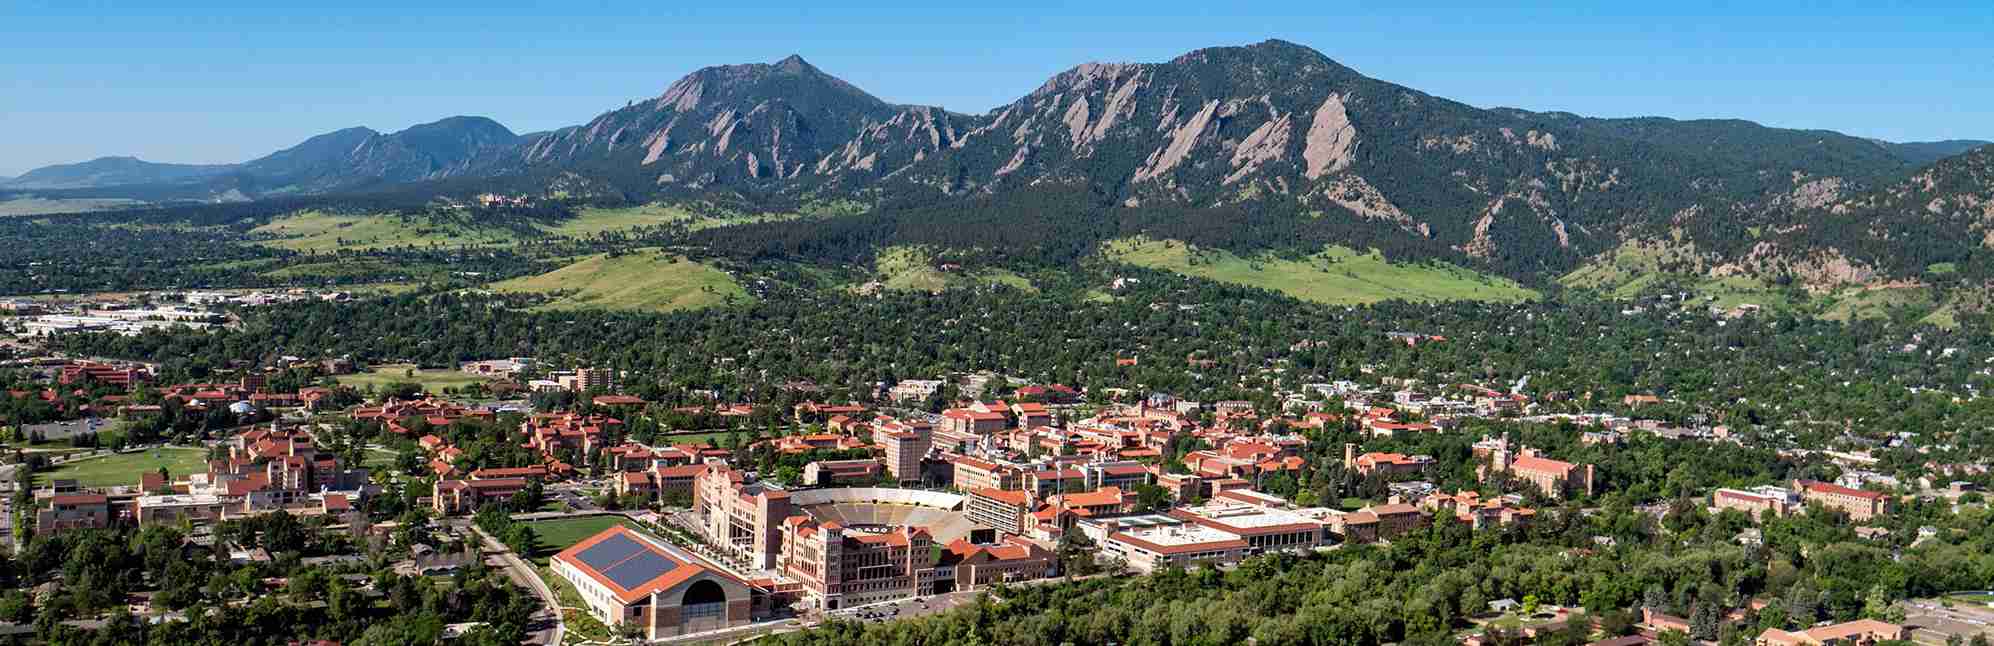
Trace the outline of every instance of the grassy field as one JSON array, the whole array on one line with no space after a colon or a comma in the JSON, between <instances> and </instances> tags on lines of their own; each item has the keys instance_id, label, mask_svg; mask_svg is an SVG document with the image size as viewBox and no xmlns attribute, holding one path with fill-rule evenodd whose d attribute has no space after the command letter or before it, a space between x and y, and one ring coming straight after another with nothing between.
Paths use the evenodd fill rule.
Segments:
<instances>
[{"instance_id":1,"label":"grassy field","mask_svg":"<svg viewBox=\"0 0 1994 646\"><path fill-rule=\"evenodd\" d=\"M874 278L889 290L939 292L949 289L991 283L1000 283L1032 292L1035 288L1028 279L1012 271L1001 269L983 269L971 272L958 271L946 272L938 268L929 250L916 246L896 246L881 250L875 259Z\"/></svg>"},{"instance_id":2,"label":"grassy field","mask_svg":"<svg viewBox=\"0 0 1994 646\"><path fill-rule=\"evenodd\" d=\"M36 475L37 483L45 483L53 479L76 479L81 486L94 487L137 485L140 473L153 472L164 465L175 478L192 473L206 471L206 450L191 448L163 448L155 450L80 460Z\"/></svg>"},{"instance_id":3,"label":"grassy field","mask_svg":"<svg viewBox=\"0 0 1994 646\"><path fill-rule=\"evenodd\" d=\"M679 434L662 434L658 436L656 442L661 444L682 445L690 444L704 446L708 445L709 440L716 443L724 442L729 432L723 431L719 432ZM745 444L753 437L751 433L744 431L740 433L742 440Z\"/></svg>"},{"instance_id":4,"label":"grassy field","mask_svg":"<svg viewBox=\"0 0 1994 646\"><path fill-rule=\"evenodd\" d=\"M1360 304L1392 299L1415 301L1464 300L1514 302L1537 298L1538 293L1507 279L1482 274L1463 268L1439 264L1400 264L1387 261L1380 253L1363 253L1336 246L1301 260L1270 258L1243 258L1222 250L1194 250L1179 242L1135 238L1106 242L1101 249L1105 257L1122 262L1220 281L1277 291L1299 299L1332 304Z\"/></svg>"},{"instance_id":5,"label":"grassy field","mask_svg":"<svg viewBox=\"0 0 1994 646\"><path fill-rule=\"evenodd\" d=\"M1688 304L1703 307L1733 308L1746 303L1779 310L1805 306L1805 298L1796 299L1792 293L1761 280L1743 276L1712 277L1703 274L1703 262L1694 246L1688 243L1630 241L1559 278L1558 282L1569 288L1592 290L1610 298L1634 298L1662 284L1674 284L1698 297Z\"/></svg>"},{"instance_id":6,"label":"grassy field","mask_svg":"<svg viewBox=\"0 0 1994 646\"><path fill-rule=\"evenodd\" d=\"M1729 309L1748 304L1831 320L1846 321L1886 317L1897 311L1911 311L1927 322L1943 327L1956 327L1955 302L1942 303L1932 288L1917 284L1846 288L1812 293L1796 288L1781 287L1765 280L1744 276L1715 277L1705 274L1694 248L1687 244L1629 242L1558 279L1566 287L1592 290L1611 298L1634 298L1662 284L1677 286L1693 295L1684 306ZM1941 275L1956 269L1942 262L1928 268L1928 274ZM1967 293L1954 299L1972 297Z\"/></svg>"},{"instance_id":7,"label":"grassy field","mask_svg":"<svg viewBox=\"0 0 1994 646\"><path fill-rule=\"evenodd\" d=\"M374 366L372 370L336 377L339 383L357 388L373 387L378 388L390 383L409 382L421 384L428 391L439 392L444 388L460 387L483 381L483 377L462 372L452 369L422 369L410 364L387 364Z\"/></svg>"},{"instance_id":8,"label":"grassy field","mask_svg":"<svg viewBox=\"0 0 1994 646\"><path fill-rule=\"evenodd\" d=\"M573 237L585 237L607 232L653 226L692 219L696 217L692 212L676 205L648 204L643 206L616 208L585 208L579 211L575 217L553 226L542 226L550 235Z\"/></svg>"},{"instance_id":9,"label":"grassy field","mask_svg":"<svg viewBox=\"0 0 1994 646\"><path fill-rule=\"evenodd\" d=\"M62 198L48 199L33 196L0 201L0 217L15 217L84 212L119 208L145 204L141 201L121 198Z\"/></svg>"},{"instance_id":10,"label":"grassy field","mask_svg":"<svg viewBox=\"0 0 1994 646\"><path fill-rule=\"evenodd\" d=\"M535 533L538 539L535 549L527 557L536 564L545 566L551 556L591 536L618 525L637 527L634 523L620 516L606 515L535 521L526 523Z\"/></svg>"},{"instance_id":11,"label":"grassy field","mask_svg":"<svg viewBox=\"0 0 1994 646\"><path fill-rule=\"evenodd\" d=\"M262 236L261 245L297 251L328 252L343 249L361 250L403 246L453 246L512 242L517 239L511 232L500 229L474 229L466 226L431 222L423 218L391 215L347 215L309 210L275 219L250 231L251 235Z\"/></svg>"},{"instance_id":12,"label":"grassy field","mask_svg":"<svg viewBox=\"0 0 1994 646\"><path fill-rule=\"evenodd\" d=\"M665 311L702 308L726 303L730 298L740 300L748 298L747 293L726 273L714 267L650 249L643 249L612 258L605 254L589 256L549 273L494 283L491 287L501 291L563 294L550 307L560 309L590 308Z\"/></svg>"},{"instance_id":13,"label":"grassy field","mask_svg":"<svg viewBox=\"0 0 1994 646\"><path fill-rule=\"evenodd\" d=\"M1929 287L1915 287L1863 288L1844 290L1830 297L1819 317L1826 319L1844 321L1887 317L1892 310L1908 309L1924 313L1937 314L1938 303L1933 292ZM1927 316L1927 320L1943 326L1947 323Z\"/></svg>"},{"instance_id":14,"label":"grassy field","mask_svg":"<svg viewBox=\"0 0 1994 646\"><path fill-rule=\"evenodd\" d=\"M697 230L753 223L777 222L826 217L863 210L861 205L844 202L811 203L794 212L750 214L712 207L654 203L631 207L607 208L584 208L573 218L556 225L540 227L550 235L573 237L585 237L608 232L673 223L685 223L688 229Z\"/></svg>"}]
</instances>

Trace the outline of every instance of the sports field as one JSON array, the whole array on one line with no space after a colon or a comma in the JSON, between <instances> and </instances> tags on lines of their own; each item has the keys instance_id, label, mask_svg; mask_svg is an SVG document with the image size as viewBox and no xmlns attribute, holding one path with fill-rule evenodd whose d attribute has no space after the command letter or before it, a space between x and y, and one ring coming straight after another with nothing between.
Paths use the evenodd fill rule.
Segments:
<instances>
[{"instance_id":1,"label":"sports field","mask_svg":"<svg viewBox=\"0 0 1994 646\"><path fill-rule=\"evenodd\" d=\"M85 459L37 474L36 483L45 484L52 479L75 479L83 487L99 487L137 485L141 473L154 472L164 465L172 477L177 478L196 472L205 472L207 451L196 448L161 448L140 452Z\"/></svg>"},{"instance_id":2,"label":"sports field","mask_svg":"<svg viewBox=\"0 0 1994 646\"><path fill-rule=\"evenodd\" d=\"M375 366L371 370L337 377L339 383L357 388L373 387L379 388L391 383L410 382L421 384L428 392L440 392L444 388L461 387L482 381L486 378L452 369L425 369L409 364L384 364Z\"/></svg>"},{"instance_id":3,"label":"sports field","mask_svg":"<svg viewBox=\"0 0 1994 646\"><path fill-rule=\"evenodd\" d=\"M636 526L622 516L602 515L526 522L538 538L536 548L527 557L536 564L545 565L551 556L589 537L611 527L619 525Z\"/></svg>"}]
</instances>

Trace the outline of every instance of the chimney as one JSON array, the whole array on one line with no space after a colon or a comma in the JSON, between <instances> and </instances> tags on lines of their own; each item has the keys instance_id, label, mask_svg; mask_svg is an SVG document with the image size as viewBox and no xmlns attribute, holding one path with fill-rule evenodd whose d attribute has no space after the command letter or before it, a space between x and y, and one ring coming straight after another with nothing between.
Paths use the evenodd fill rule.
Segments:
<instances>
[{"instance_id":1,"label":"chimney","mask_svg":"<svg viewBox=\"0 0 1994 646\"><path fill-rule=\"evenodd\" d=\"M1355 458L1356 444L1352 443L1344 443L1344 464L1345 468L1354 468L1355 464Z\"/></svg>"}]
</instances>

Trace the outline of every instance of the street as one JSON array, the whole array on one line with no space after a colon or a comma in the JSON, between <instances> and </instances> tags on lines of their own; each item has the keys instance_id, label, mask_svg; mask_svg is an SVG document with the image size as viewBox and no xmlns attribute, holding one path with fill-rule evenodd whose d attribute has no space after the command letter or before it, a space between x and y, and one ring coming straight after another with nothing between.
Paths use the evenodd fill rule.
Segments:
<instances>
[{"instance_id":1,"label":"street","mask_svg":"<svg viewBox=\"0 0 1994 646\"><path fill-rule=\"evenodd\" d=\"M558 598L551 588L541 579L533 567L481 529L467 524L480 538L488 555L488 563L505 568L507 574L515 583L533 591L542 601L543 609L535 616L527 643L555 646L561 643L564 627Z\"/></svg>"}]
</instances>

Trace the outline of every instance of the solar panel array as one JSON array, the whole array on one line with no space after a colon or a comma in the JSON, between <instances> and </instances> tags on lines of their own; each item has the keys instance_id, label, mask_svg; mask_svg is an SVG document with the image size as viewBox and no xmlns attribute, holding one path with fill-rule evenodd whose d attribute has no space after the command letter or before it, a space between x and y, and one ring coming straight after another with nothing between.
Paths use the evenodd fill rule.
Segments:
<instances>
[{"instance_id":1,"label":"solar panel array","mask_svg":"<svg viewBox=\"0 0 1994 646\"><path fill-rule=\"evenodd\" d=\"M577 559L623 589L632 590L677 568L680 564L646 545L624 534L615 534L576 554Z\"/></svg>"},{"instance_id":2,"label":"solar panel array","mask_svg":"<svg viewBox=\"0 0 1994 646\"><path fill-rule=\"evenodd\" d=\"M601 573L621 561L641 552L645 551L644 547L626 535L618 533L603 540L576 555L577 559Z\"/></svg>"},{"instance_id":3,"label":"solar panel array","mask_svg":"<svg viewBox=\"0 0 1994 646\"><path fill-rule=\"evenodd\" d=\"M657 553L647 551L634 556L604 571L603 575L619 586L627 590L632 589L661 576L677 568L678 564Z\"/></svg>"}]
</instances>

